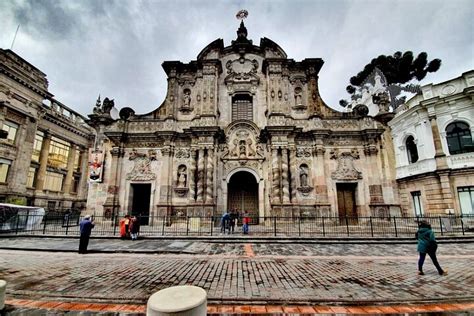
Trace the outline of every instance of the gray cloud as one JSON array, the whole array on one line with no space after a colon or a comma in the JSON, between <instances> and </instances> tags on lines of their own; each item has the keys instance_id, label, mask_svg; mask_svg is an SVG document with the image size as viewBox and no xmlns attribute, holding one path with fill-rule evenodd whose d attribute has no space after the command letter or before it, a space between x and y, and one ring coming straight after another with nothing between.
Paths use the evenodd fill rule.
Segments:
<instances>
[{"instance_id":1,"label":"gray cloud","mask_svg":"<svg viewBox=\"0 0 474 316\"><path fill-rule=\"evenodd\" d=\"M15 1L0 1L0 47L9 48L17 25L22 24L13 50L48 75L51 91L59 100L84 114L90 113L98 94L114 98L118 107L131 106L139 113L149 112L161 104L165 95L167 82L160 64L166 60L179 60L185 62L193 60L204 47L216 38L223 38L227 46L235 38L238 22L234 16L240 8L249 10L249 17L245 22L251 39L258 45L261 37L271 38L285 50L290 58L297 60L319 57L326 61L320 73L320 91L324 100L335 108L339 99L348 97L345 91L348 80L373 58L381 54L391 54L398 50L412 50L415 54L425 50L431 58L441 58L444 64L437 73L428 75L422 83L445 81L474 67L473 3L468 0L443 1L439 0L421 1L312 1L308 0L286 1L154 1L86 0L78 1L56 0L19 0Z\"/></svg>"}]
</instances>

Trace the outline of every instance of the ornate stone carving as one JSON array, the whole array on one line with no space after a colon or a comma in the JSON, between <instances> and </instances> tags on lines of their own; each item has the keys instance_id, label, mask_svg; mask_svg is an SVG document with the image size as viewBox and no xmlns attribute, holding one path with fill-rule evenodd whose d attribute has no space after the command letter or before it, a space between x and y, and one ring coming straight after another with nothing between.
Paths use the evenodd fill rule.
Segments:
<instances>
[{"instance_id":1,"label":"ornate stone carving","mask_svg":"<svg viewBox=\"0 0 474 316\"><path fill-rule=\"evenodd\" d=\"M300 157L298 158L305 157L311 157L312 155L312 149L310 148L297 148L296 151L296 157Z\"/></svg>"},{"instance_id":2,"label":"ornate stone carving","mask_svg":"<svg viewBox=\"0 0 474 316\"><path fill-rule=\"evenodd\" d=\"M260 150L260 157L263 158L262 149L257 149L257 131L251 126L246 123L240 123L233 126L227 131L229 142L229 159L235 158L233 159L257 158L258 150ZM223 154L220 158L224 158Z\"/></svg>"},{"instance_id":3,"label":"ornate stone carving","mask_svg":"<svg viewBox=\"0 0 474 316\"><path fill-rule=\"evenodd\" d=\"M240 90L255 91L260 81L260 79L257 74L256 75L259 65L258 60L250 60L242 57L237 59L227 61L226 65L227 73L228 74L224 80L229 92L240 91Z\"/></svg>"},{"instance_id":4,"label":"ornate stone carving","mask_svg":"<svg viewBox=\"0 0 474 316\"><path fill-rule=\"evenodd\" d=\"M175 157L179 159L186 159L190 157L190 150L186 148L179 148L175 153Z\"/></svg>"},{"instance_id":5,"label":"ornate stone carving","mask_svg":"<svg viewBox=\"0 0 474 316\"><path fill-rule=\"evenodd\" d=\"M150 158L145 156L136 156L136 157L132 159L130 159L134 161L134 166L131 172L127 174L126 178L127 180L138 181L148 181L156 179L156 175L151 169L151 162Z\"/></svg>"},{"instance_id":6,"label":"ornate stone carving","mask_svg":"<svg viewBox=\"0 0 474 316\"><path fill-rule=\"evenodd\" d=\"M352 161L359 158L358 151L353 149L351 152L346 152L338 153L338 151L333 149L330 153L330 159L337 159L338 161L337 169L332 173L331 177L335 180L355 180L362 179L362 173L357 170L356 169Z\"/></svg>"},{"instance_id":7,"label":"ornate stone carving","mask_svg":"<svg viewBox=\"0 0 474 316\"><path fill-rule=\"evenodd\" d=\"M302 187L298 187L297 190L304 196L308 196L313 189L314 188L309 186L306 186Z\"/></svg>"}]
</instances>

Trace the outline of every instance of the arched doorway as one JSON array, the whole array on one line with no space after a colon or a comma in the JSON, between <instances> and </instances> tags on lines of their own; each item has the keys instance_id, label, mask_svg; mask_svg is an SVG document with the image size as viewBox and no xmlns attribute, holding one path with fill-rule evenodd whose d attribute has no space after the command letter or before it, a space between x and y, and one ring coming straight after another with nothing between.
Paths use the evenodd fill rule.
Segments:
<instances>
[{"instance_id":1,"label":"arched doorway","mask_svg":"<svg viewBox=\"0 0 474 316\"><path fill-rule=\"evenodd\" d=\"M228 210L236 210L242 215L246 210L252 218L251 224L258 224L259 208L258 194L259 188L254 175L249 172L243 171L239 171L232 175L228 183L228 202L227 200Z\"/></svg>"}]
</instances>

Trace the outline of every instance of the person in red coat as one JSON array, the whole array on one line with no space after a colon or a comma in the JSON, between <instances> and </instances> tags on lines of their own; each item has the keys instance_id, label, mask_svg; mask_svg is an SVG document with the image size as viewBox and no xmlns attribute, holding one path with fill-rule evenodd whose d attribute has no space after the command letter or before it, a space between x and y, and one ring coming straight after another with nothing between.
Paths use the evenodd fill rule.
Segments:
<instances>
[{"instance_id":1,"label":"person in red coat","mask_svg":"<svg viewBox=\"0 0 474 316\"><path fill-rule=\"evenodd\" d=\"M246 211L243 216L243 234L248 234L249 230L249 226L250 218L248 212Z\"/></svg>"}]
</instances>

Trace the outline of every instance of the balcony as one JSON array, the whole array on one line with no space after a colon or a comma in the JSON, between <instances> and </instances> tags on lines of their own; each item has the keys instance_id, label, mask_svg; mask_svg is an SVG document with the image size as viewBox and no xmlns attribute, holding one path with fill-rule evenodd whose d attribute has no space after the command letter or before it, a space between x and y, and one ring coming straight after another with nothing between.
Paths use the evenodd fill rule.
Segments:
<instances>
[{"instance_id":1,"label":"balcony","mask_svg":"<svg viewBox=\"0 0 474 316\"><path fill-rule=\"evenodd\" d=\"M399 179L407 177L425 173L430 172L436 170L436 162L434 158L429 159L421 160L415 163L400 167L397 168L397 174L396 178Z\"/></svg>"},{"instance_id":2,"label":"balcony","mask_svg":"<svg viewBox=\"0 0 474 316\"><path fill-rule=\"evenodd\" d=\"M447 159L447 163L450 169L457 169L469 167L474 167L474 152L469 152L471 153L466 153L448 156Z\"/></svg>"}]
</instances>

